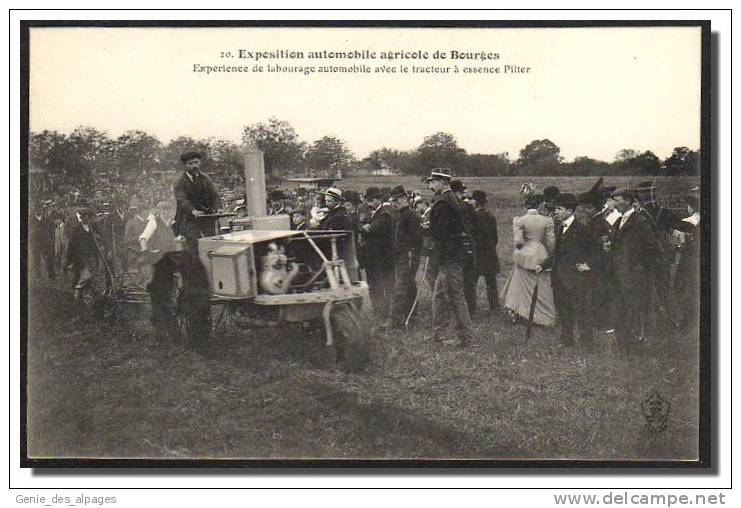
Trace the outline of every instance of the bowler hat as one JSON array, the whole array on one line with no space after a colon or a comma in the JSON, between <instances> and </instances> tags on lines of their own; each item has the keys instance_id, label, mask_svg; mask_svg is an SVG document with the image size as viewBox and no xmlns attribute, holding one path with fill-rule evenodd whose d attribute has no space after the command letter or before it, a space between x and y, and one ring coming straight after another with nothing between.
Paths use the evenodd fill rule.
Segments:
<instances>
[{"instance_id":1,"label":"bowler hat","mask_svg":"<svg viewBox=\"0 0 741 508\"><path fill-rule=\"evenodd\" d=\"M479 190L474 190L472 193L472 198L480 204L485 204L487 201L487 196L486 192Z\"/></svg>"},{"instance_id":2,"label":"bowler hat","mask_svg":"<svg viewBox=\"0 0 741 508\"><path fill-rule=\"evenodd\" d=\"M360 194L356 191L345 191L344 193L344 197L346 201L356 206L361 204L361 199Z\"/></svg>"},{"instance_id":3,"label":"bowler hat","mask_svg":"<svg viewBox=\"0 0 741 508\"><path fill-rule=\"evenodd\" d=\"M543 191L543 193L545 200L550 201L554 200L560 193L560 191L558 187L554 186L547 186Z\"/></svg>"},{"instance_id":4,"label":"bowler hat","mask_svg":"<svg viewBox=\"0 0 741 508\"><path fill-rule=\"evenodd\" d=\"M430 176L424 179L428 182L434 180L445 180L449 182L452 178L449 170L445 168L437 168L432 170Z\"/></svg>"},{"instance_id":5,"label":"bowler hat","mask_svg":"<svg viewBox=\"0 0 741 508\"><path fill-rule=\"evenodd\" d=\"M390 198L394 199L401 198L407 196L407 192L406 191L402 185L399 185L390 190Z\"/></svg>"},{"instance_id":6,"label":"bowler hat","mask_svg":"<svg viewBox=\"0 0 741 508\"><path fill-rule=\"evenodd\" d=\"M450 183L451 190L454 192L462 192L466 190L465 186L461 180L455 179L457 180L452 180Z\"/></svg>"},{"instance_id":7,"label":"bowler hat","mask_svg":"<svg viewBox=\"0 0 741 508\"><path fill-rule=\"evenodd\" d=\"M188 151L184 153L183 153L180 158L182 163L184 164L193 159L197 159L202 160L203 158L202 154L200 152L194 151Z\"/></svg>"},{"instance_id":8,"label":"bowler hat","mask_svg":"<svg viewBox=\"0 0 741 508\"><path fill-rule=\"evenodd\" d=\"M275 189L270 191L269 195L269 199L272 200L278 200L285 199L286 197L285 193L281 190L279 189Z\"/></svg>"},{"instance_id":9,"label":"bowler hat","mask_svg":"<svg viewBox=\"0 0 741 508\"><path fill-rule=\"evenodd\" d=\"M382 193L378 187L368 187L366 190L365 194L365 198L368 200L374 199L382 197Z\"/></svg>"},{"instance_id":10,"label":"bowler hat","mask_svg":"<svg viewBox=\"0 0 741 508\"><path fill-rule=\"evenodd\" d=\"M562 193L555 197L554 202L555 207L561 207L568 208L573 210L577 205L577 201L574 195L570 193Z\"/></svg>"}]
</instances>

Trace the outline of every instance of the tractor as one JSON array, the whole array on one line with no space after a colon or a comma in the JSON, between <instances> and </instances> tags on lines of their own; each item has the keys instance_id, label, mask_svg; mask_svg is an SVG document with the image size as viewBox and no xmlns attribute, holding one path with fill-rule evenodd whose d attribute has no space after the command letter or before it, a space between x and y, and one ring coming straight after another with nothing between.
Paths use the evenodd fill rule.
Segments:
<instances>
[{"instance_id":1,"label":"tractor","mask_svg":"<svg viewBox=\"0 0 741 508\"><path fill-rule=\"evenodd\" d=\"M325 344L335 352L338 366L345 371L360 371L368 360L368 326L360 311L368 298L368 285L359 278L353 233L349 231L291 231L289 215L267 215L263 154L254 143L248 143L244 149L248 215L242 218L232 218L227 214L210 214L197 217L202 232L208 234L199 239L197 257L183 248L167 253L155 264L149 288L152 308L152 322L158 332L168 334L171 339L195 350L207 347L212 328L212 306L222 307L216 325L226 312L230 321L241 329L273 328L292 323L323 327ZM228 226L219 225L228 218Z\"/></svg>"}]
</instances>

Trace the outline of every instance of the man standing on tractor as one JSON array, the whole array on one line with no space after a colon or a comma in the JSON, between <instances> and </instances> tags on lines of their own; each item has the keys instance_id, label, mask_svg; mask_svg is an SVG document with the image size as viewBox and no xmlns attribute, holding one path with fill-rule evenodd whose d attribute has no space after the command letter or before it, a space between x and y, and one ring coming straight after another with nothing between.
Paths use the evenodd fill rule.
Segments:
<instances>
[{"instance_id":1,"label":"man standing on tractor","mask_svg":"<svg viewBox=\"0 0 741 508\"><path fill-rule=\"evenodd\" d=\"M212 181L200 171L202 156L199 152L186 152L181 157L181 161L184 166L185 171L174 187L174 193L177 204L175 219L173 226L174 234L185 236L187 250L195 255L197 251L197 243L202 234L196 219L194 212L209 213L215 213L220 205L220 199L217 191Z\"/></svg>"}]
</instances>

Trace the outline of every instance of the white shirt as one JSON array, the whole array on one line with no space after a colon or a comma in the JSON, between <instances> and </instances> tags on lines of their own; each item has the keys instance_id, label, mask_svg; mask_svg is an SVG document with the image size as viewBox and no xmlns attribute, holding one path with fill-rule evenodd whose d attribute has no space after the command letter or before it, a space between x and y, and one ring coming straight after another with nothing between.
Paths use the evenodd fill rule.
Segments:
<instances>
[{"instance_id":1,"label":"white shirt","mask_svg":"<svg viewBox=\"0 0 741 508\"><path fill-rule=\"evenodd\" d=\"M617 220L622 216L618 210L614 209L605 217L605 221L611 226L614 225Z\"/></svg>"},{"instance_id":2,"label":"white shirt","mask_svg":"<svg viewBox=\"0 0 741 508\"><path fill-rule=\"evenodd\" d=\"M146 226L139 238L140 241L145 239L148 243L150 241L157 228L156 218L152 213L148 217Z\"/></svg>"},{"instance_id":3,"label":"white shirt","mask_svg":"<svg viewBox=\"0 0 741 508\"><path fill-rule=\"evenodd\" d=\"M623 228L632 214L635 212L635 208L631 208L625 212L622 216L622 219L619 226L619 229L623 229Z\"/></svg>"},{"instance_id":4,"label":"white shirt","mask_svg":"<svg viewBox=\"0 0 741 508\"><path fill-rule=\"evenodd\" d=\"M83 228L86 232L90 232L90 226L84 222L83 221L81 216L79 212L75 214L76 215Z\"/></svg>"},{"instance_id":5,"label":"white shirt","mask_svg":"<svg viewBox=\"0 0 741 508\"><path fill-rule=\"evenodd\" d=\"M562 230L562 235L565 234L574 220L574 215L571 215L571 216L562 222L563 229Z\"/></svg>"},{"instance_id":6,"label":"white shirt","mask_svg":"<svg viewBox=\"0 0 741 508\"><path fill-rule=\"evenodd\" d=\"M683 219L681 221L686 222L692 224L693 226L697 226L700 222L700 214L699 212L695 212L690 216Z\"/></svg>"}]
</instances>

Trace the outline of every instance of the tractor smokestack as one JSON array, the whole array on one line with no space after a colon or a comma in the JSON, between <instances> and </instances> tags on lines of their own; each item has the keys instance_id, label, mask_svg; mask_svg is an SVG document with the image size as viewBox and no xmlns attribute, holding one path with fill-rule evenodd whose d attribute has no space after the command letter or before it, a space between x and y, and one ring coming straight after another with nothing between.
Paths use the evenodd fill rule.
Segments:
<instances>
[{"instance_id":1,"label":"tractor smokestack","mask_svg":"<svg viewBox=\"0 0 741 508\"><path fill-rule=\"evenodd\" d=\"M244 160L246 191L248 210L248 215L252 217L261 217L267 215L267 209L266 202L267 198L266 191L264 161L264 153L259 148L254 140L250 140L245 144L244 151Z\"/></svg>"}]
</instances>

